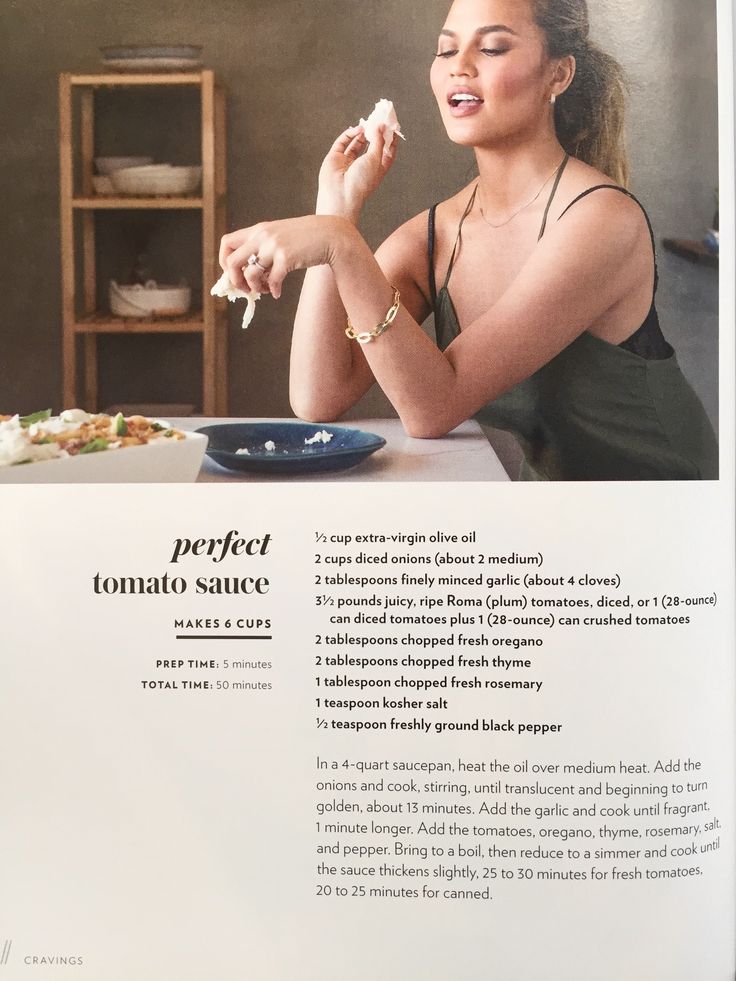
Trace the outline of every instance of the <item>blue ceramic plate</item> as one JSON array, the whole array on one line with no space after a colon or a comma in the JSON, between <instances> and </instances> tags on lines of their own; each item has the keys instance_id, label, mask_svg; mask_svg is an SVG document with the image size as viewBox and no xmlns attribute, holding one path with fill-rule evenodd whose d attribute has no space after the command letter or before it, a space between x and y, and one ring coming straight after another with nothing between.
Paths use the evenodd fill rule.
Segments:
<instances>
[{"instance_id":1,"label":"blue ceramic plate","mask_svg":"<svg viewBox=\"0 0 736 981\"><path fill-rule=\"evenodd\" d=\"M385 445L386 440L377 435L339 426L310 424L299 422L263 422L219 424L203 427L196 431L209 437L207 456L223 467L234 471L285 474L315 473L345 469L354 466ZM331 434L333 438L327 443L320 442L309 444L304 442L323 430ZM264 445L268 442L275 443L275 449L268 451ZM248 454L236 452L240 449L248 449Z\"/></svg>"}]
</instances>

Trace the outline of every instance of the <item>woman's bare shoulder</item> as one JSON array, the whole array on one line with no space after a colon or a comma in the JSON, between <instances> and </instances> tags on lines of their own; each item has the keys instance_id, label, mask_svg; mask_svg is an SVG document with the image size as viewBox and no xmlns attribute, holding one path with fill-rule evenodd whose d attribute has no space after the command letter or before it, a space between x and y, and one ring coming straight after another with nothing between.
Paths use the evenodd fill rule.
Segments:
<instances>
[{"instance_id":1,"label":"woman's bare shoulder","mask_svg":"<svg viewBox=\"0 0 736 981\"><path fill-rule=\"evenodd\" d=\"M625 224L631 223L635 226L646 226L646 219L643 207L630 193L605 174L580 160L571 157L550 211L550 220L555 221L574 210L585 208L591 220L598 219L603 215Z\"/></svg>"},{"instance_id":2,"label":"woman's bare shoulder","mask_svg":"<svg viewBox=\"0 0 736 981\"><path fill-rule=\"evenodd\" d=\"M417 284L423 293L422 283L426 276L424 272L427 264L428 212L424 211L405 222L385 239L376 251L376 259L386 275L395 279L402 275L407 276Z\"/></svg>"},{"instance_id":3,"label":"woman's bare shoulder","mask_svg":"<svg viewBox=\"0 0 736 981\"><path fill-rule=\"evenodd\" d=\"M386 238L376 251L375 257L386 278L401 291L404 304L420 323L430 312L428 261L428 211L425 210L404 223Z\"/></svg>"}]
</instances>

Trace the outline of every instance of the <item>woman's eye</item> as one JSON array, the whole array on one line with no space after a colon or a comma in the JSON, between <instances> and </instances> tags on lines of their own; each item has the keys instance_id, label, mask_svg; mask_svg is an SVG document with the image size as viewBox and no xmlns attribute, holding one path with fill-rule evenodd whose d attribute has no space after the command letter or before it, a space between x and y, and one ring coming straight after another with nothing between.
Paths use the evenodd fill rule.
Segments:
<instances>
[{"instance_id":1,"label":"woman's eye","mask_svg":"<svg viewBox=\"0 0 736 981\"><path fill-rule=\"evenodd\" d=\"M482 54L492 57L497 57L507 53L508 49L500 48L482 48L480 50ZM447 49L436 53L436 58L450 58L455 56L459 53L457 49Z\"/></svg>"}]
</instances>

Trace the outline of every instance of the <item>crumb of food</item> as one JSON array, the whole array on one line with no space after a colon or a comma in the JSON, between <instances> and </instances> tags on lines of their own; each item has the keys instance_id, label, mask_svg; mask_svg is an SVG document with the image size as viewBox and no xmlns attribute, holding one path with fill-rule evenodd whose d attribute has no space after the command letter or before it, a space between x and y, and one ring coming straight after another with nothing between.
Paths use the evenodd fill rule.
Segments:
<instances>
[{"instance_id":1,"label":"crumb of food","mask_svg":"<svg viewBox=\"0 0 736 981\"><path fill-rule=\"evenodd\" d=\"M272 441L269 440L264 443L264 447L267 452L273 452L276 448L276 444Z\"/></svg>"},{"instance_id":2,"label":"crumb of food","mask_svg":"<svg viewBox=\"0 0 736 981\"><path fill-rule=\"evenodd\" d=\"M393 102L386 99L380 99L367 119L360 119L359 124L364 130L366 140L371 144L377 137L380 125L385 125L384 138L384 149L388 150L392 144L394 133L402 139L406 139L402 133L395 110Z\"/></svg>"},{"instance_id":3,"label":"crumb of food","mask_svg":"<svg viewBox=\"0 0 736 981\"><path fill-rule=\"evenodd\" d=\"M234 287L230 279L226 270L211 290L211 295L218 297L226 298L232 302L238 299L245 299L247 304L242 323L242 328L246 329L252 321L255 313L255 304L260 298L262 294L255 292L246 292Z\"/></svg>"},{"instance_id":4,"label":"crumb of food","mask_svg":"<svg viewBox=\"0 0 736 981\"><path fill-rule=\"evenodd\" d=\"M325 444L329 442L333 439L333 434L332 434L325 430L321 430L309 438L304 438L305 445L312 445L316 443L321 443Z\"/></svg>"},{"instance_id":5,"label":"crumb of food","mask_svg":"<svg viewBox=\"0 0 736 981\"><path fill-rule=\"evenodd\" d=\"M245 448L240 448L236 450L236 455L250 455L249 449Z\"/></svg>"}]
</instances>

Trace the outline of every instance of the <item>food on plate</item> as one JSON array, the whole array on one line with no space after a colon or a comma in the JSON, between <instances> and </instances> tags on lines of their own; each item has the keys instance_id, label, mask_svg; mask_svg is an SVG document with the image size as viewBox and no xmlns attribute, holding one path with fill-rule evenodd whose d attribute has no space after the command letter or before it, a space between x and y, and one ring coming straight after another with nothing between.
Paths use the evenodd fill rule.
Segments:
<instances>
[{"instance_id":1,"label":"food on plate","mask_svg":"<svg viewBox=\"0 0 736 981\"><path fill-rule=\"evenodd\" d=\"M232 302L238 299L245 299L247 304L242 323L242 328L246 329L252 321L255 313L255 303L260 299L261 294L253 291L247 292L234 287L226 270L211 290L211 295L218 297L225 298Z\"/></svg>"},{"instance_id":2,"label":"food on plate","mask_svg":"<svg viewBox=\"0 0 736 981\"><path fill-rule=\"evenodd\" d=\"M388 150L392 144L394 133L402 139L406 139L402 133L393 102L386 99L380 99L367 119L360 118L359 124L364 130L366 139L370 144L377 138L379 126L385 125L384 138L384 149Z\"/></svg>"},{"instance_id":3,"label":"food on plate","mask_svg":"<svg viewBox=\"0 0 736 981\"><path fill-rule=\"evenodd\" d=\"M332 434L325 430L321 430L309 438L304 438L305 445L312 445L316 443L321 443L325 444L329 442L333 439L333 434Z\"/></svg>"},{"instance_id":4,"label":"food on plate","mask_svg":"<svg viewBox=\"0 0 736 981\"><path fill-rule=\"evenodd\" d=\"M325 430L317 431L313 436L304 439L305 448L317 444L328 444L333 438L333 434ZM274 440L268 440L263 445L263 449L268 453L275 453L278 448ZM250 456L252 452L246 447L242 447L235 450L235 454L241 456ZM294 451L287 447L278 450L283 454L287 454ZM307 452L304 448L301 452Z\"/></svg>"},{"instance_id":5,"label":"food on plate","mask_svg":"<svg viewBox=\"0 0 736 981\"><path fill-rule=\"evenodd\" d=\"M181 440L185 438L183 433L170 427L168 423L136 415L125 417L121 412L114 416L102 413L91 414L79 409L68 409L55 417L48 409L25 416L15 415L0 415L0 467L107 451L150 443L167 439Z\"/></svg>"}]
</instances>

